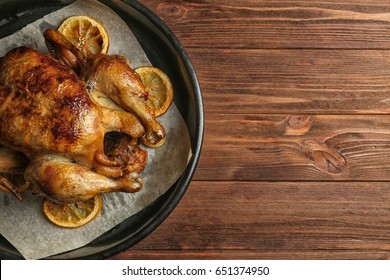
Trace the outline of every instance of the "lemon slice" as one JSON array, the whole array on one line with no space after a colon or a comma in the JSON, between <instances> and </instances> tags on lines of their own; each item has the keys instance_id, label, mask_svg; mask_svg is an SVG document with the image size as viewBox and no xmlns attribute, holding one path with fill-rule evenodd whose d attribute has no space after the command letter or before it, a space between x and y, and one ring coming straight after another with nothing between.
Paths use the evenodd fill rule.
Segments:
<instances>
[{"instance_id":1,"label":"lemon slice","mask_svg":"<svg viewBox=\"0 0 390 280\"><path fill-rule=\"evenodd\" d=\"M174 96L173 87L171 82L168 76L161 70L155 67L149 66L143 66L134 70L140 77L148 94L149 94L148 99L146 102L148 107L150 108L156 117L160 116L166 112L171 104L173 100Z\"/></svg>"},{"instance_id":2,"label":"lemon slice","mask_svg":"<svg viewBox=\"0 0 390 280\"><path fill-rule=\"evenodd\" d=\"M96 195L94 198L86 201L77 202L70 204L58 204L50 200L45 198L43 204L43 212L46 217L53 223L58 226L68 228L75 228L80 227L90 222L96 218L100 212L102 207L102 200L100 195Z\"/></svg>"},{"instance_id":3,"label":"lemon slice","mask_svg":"<svg viewBox=\"0 0 390 280\"><path fill-rule=\"evenodd\" d=\"M97 20L91 17L82 15L78 15L67 18L58 28L58 31L61 33L82 52L84 56L88 58L99 53L107 53L109 45L109 37L107 32L103 25Z\"/></svg>"}]
</instances>

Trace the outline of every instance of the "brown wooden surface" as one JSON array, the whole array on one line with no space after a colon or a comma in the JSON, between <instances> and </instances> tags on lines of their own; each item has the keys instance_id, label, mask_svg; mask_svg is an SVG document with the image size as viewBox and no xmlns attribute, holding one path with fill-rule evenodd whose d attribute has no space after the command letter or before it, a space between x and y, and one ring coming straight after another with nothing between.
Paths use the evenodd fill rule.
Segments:
<instances>
[{"instance_id":1,"label":"brown wooden surface","mask_svg":"<svg viewBox=\"0 0 390 280\"><path fill-rule=\"evenodd\" d=\"M169 217L150 235L130 249L111 258L114 259L390 259L390 2L386 0L321 1L237 0L168 1L143 0L139 1L157 14L173 31L186 49L197 71L203 94L205 110L205 133L203 150L194 179L183 199Z\"/></svg>"}]
</instances>

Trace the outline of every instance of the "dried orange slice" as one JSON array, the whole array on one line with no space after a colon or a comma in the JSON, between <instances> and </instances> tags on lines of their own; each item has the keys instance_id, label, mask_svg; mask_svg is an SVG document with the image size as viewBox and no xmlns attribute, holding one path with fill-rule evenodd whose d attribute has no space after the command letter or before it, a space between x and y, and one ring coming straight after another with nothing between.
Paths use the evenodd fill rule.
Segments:
<instances>
[{"instance_id":1,"label":"dried orange slice","mask_svg":"<svg viewBox=\"0 0 390 280\"><path fill-rule=\"evenodd\" d=\"M53 223L58 226L68 228L75 228L80 227L90 222L96 218L100 212L102 207L102 200L100 195L96 195L94 198L86 201L77 202L70 204L58 204L50 200L45 198L43 204L43 212L46 217Z\"/></svg>"},{"instance_id":2,"label":"dried orange slice","mask_svg":"<svg viewBox=\"0 0 390 280\"><path fill-rule=\"evenodd\" d=\"M143 66L134 70L140 77L149 95L147 102L146 100L147 105L154 113L155 117L161 116L163 114L167 111L173 100L174 96L173 87L171 82L168 76L161 70L155 67L151 66Z\"/></svg>"},{"instance_id":3,"label":"dried orange slice","mask_svg":"<svg viewBox=\"0 0 390 280\"><path fill-rule=\"evenodd\" d=\"M103 25L97 20L91 17L82 15L78 15L67 18L59 27L58 30L61 33L80 50L87 58L100 53L107 53L109 45L109 37L107 32Z\"/></svg>"}]
</instances>

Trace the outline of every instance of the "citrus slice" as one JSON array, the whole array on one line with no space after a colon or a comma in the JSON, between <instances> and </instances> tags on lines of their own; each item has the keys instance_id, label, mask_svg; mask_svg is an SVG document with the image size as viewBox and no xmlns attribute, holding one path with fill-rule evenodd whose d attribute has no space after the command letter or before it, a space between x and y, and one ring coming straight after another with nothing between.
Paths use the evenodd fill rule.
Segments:
<instances>
[{"instance_id":1,"label":"citrus slice","mask_svg":"<svg viewBox=\"0 0 390 280\"><path fill-rule=\"evenodd\" d=\"M148 107L154 112L155 117L161 116L163 114L167 111L173 100L174 95L173 91L173 87L171 82L168 76L161 70L155 67L149 66L143 66L135 69L136 73L140 76L145 88L149 95L146 102Z\"/></svg>"},{"instance_id":2,"label":"citrus slice","mask_svg":"<svg viewBox=\"0 0 390 280\"><path fill-rule=\"evenodd\" d=\"M84 56L88 58L99 53L107 53L109 45L109 37L107 32L103 25L97 20L91 17L82 15L78 15L67 18L59 27L58 30L61 33L82 52Z\"/></svg>"},{"instance_id":3,"label":"citrus slice","mask_svg":"<svg viewBox=\"0 0 390 280\"><path fill-rule=\"evenodd\" d=\"M43 211L45 216L53 223L58 226L68 228L75 228L80 227L90 222L96 218L100 212L102 207L102 200L100 195L96 195L95 197L89 200L85 201L77 202L70 204L58 204L50 200L45 198L43 204Z\"/></svg>"}]
</instances>

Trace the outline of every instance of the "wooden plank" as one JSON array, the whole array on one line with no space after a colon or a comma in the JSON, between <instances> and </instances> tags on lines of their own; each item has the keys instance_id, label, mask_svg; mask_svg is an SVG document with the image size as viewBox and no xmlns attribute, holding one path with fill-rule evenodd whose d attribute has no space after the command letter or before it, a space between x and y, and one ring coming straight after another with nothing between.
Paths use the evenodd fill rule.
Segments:
<instances>
[{"instance_id":1,"label":"wooden plank","mask_svg":"<svg viewBox=\"0 0 390 280\"><path fill-rule=\"evenodd\" d=\"M206 112L219 113L244 113L248 114L275 113L300 114L301 112L317 114L390 114L390 57L388 51L368 50L351 51L345 50L227 50L205 49L190 49L189 53L201 82Z\"/></svg>"},{"instance_id":2,"label":"wooden plank","mask_svg":"<svg viewBox=\"0 0 390 280\"><path fill-rule=\"evenodd\" d=\"M332 50L219 50L191 49L190 54L201 83L206 113L246 113L250 114L269 113L277 113L298 114L302 112L318 114L390 114L390 57L387 51L362 50L358 51Z\"/></svg>"},{"instance_id":3,"label":"wooden plank","mask_svg":"<svg viewBox=\"0 0 390 280\"><path fill-rule=\"evenodd\" d=\"M168 24L186 47L209 48L318 48L390 49L390 6L388 1L377 1L368 4L367 1L285 1L231 0L210 1L164 1L142 0L141 2L152 10Z\"/></svg>"},{"instance_id":4,"label":"wooden plank","mask_svg":"<svg viewBox=\"0 0 390 280\"><path fill-rule=\"evenodd\" d=\"M390 259L388 251L379 249L375 252L368 250L355 250L351 251L345 250L324 250L318 251L314 249L305 251L306 250L297 251L291 250L271 250L267 251L261 250L231 250L225 249L221 250L209 249L200 250L192 249L169 249L163 250L143 249L145 248L138 249L138 246L136 246L125 253L116 255L110 259L116 260L127 260L131 259L138 260L200 260L274 260L328 260L332 259L343 260L377 260Z\"/></svg>"},{"instance_id":5,"label":"wooden plank","mask_svg":"<svg viewBox=\"0 0 390 280\"><path fill-rule=\"evenodd\" d=\"M216 250L212 249L198 250L177 249L169 250L153 250L152 248L146 249L143 246L140 250L138 246L136 246L123 254L119 254L111 258L114 260L194 260L330 260L334 259L339 260L385 260L390 258L388 251L379 249L374 252L367 250L355 250L351 251L345 250L322 250L319 252L314 249L306 251L304 250L298 251L290 250L272 250L268 251L260 250Z\"/></svg>"},{"instance_id":6,"label":"wooden plank","mask_svg":"<svg viewBox=\"0 0 390 280\"><path fill-rule=\"evenodd\" d=\"M351 115L270 115L208 114L206 118L204 143L200 161L195 176L195 180L238 180L242 181L255 180L265 181L276 180L282 181L295 180L310 181L314 180L363 181L390 181L390 116L376 115L357 116Z\"/></svg>"},{"instance_id":7,"label":"wooden plank","mask_svg":"<svg viewBox=\"0 0 390 280\"><path fill-rule=\"evenodd\" d=\"M390 188L388 183L306 182L273 183L269 182L209 182L198 182L194 181L179 205L163 224L143 241L124 253L115 256L116 259L159 258L171 257L179 259L185 257L204 259L220 258L285 259L291 258L330 259L365 259L369 258L382 259L390 258Z\"/></svg>"}]
</instances>

